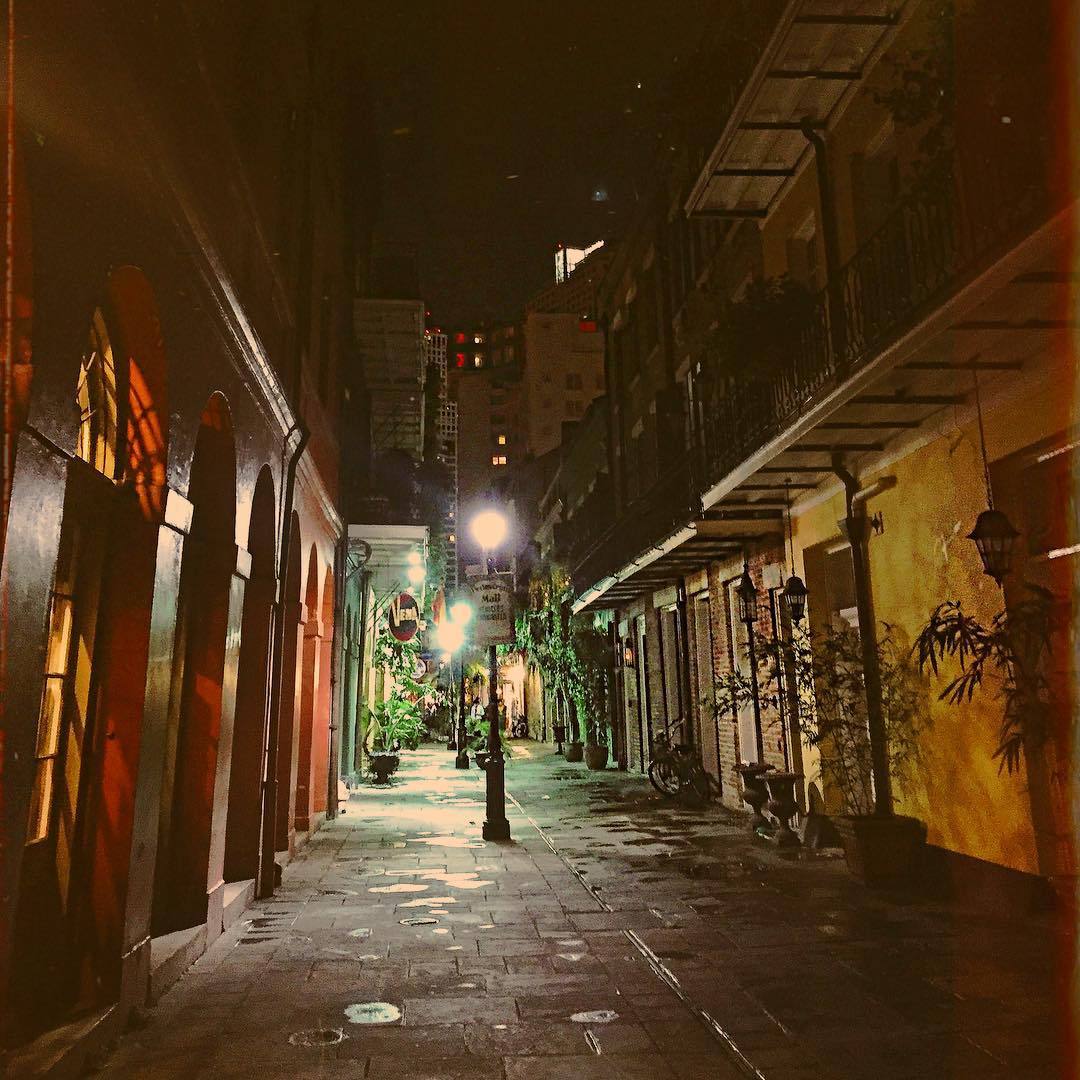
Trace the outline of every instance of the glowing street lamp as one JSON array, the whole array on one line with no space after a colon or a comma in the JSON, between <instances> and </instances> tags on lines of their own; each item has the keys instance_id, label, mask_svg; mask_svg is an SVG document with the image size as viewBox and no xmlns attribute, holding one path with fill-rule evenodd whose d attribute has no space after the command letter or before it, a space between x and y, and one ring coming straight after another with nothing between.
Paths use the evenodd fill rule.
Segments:
<instances>
[{"instance_id":1,"label":"glowing street lamp","mask_svg":"<svg viewBox=\"0 0 1080 1080\"><path fill-rule=\"evenodd\" d=\"M489 648L488 755L485 771L486 777L486 815L482 829L483 839L501 841L510 840L510 830L505 809L505 767L499 727L497 688L499 680L499 672L496 644L491 644ZM477 513L470 523L470 530L474 539L484 551L487 575L494 574L494 551L504 543L508 533L507 518L496 509L488 509Z\"/></svg>"},{"instance_id":2,"label":"glowing street lamp","mask_svg":"<svg viewBox=\"0 0 1080 1080\"><path fill-rule=\"evenodd\" d=\"M508 524L505 516L495 509L489 509L476 514L471 523L471 532L475 540L486 553L490 553L501 546L506 538L508 530Z\"/></svg>"},{"instance_id":3,"label":"glowing street lamp","mask_svg":"<svg viewBox=\"0 0 1080 1080\"><path fill-rule=\"evenodd\" d=\"M450 620L463 628L469 624L473 618L474 612L473 606L466 600L462 599L457 599L449 607Z\"/></svg>"}]
</instances>

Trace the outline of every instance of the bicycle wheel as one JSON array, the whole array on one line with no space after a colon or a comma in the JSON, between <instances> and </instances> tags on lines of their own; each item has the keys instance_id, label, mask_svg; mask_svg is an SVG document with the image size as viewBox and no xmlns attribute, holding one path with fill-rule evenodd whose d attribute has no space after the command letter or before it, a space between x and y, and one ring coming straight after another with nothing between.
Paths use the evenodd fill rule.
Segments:
<instances>
[{"instance_id":1,"label":"bicycle wheel","mask_svg":"<svg viewBox=\"0 0 1080 1080\"><path fill-rule=\"evenodd\" d=\"M658 792L664 795L670 796L678 794L680 787L678 776L669 761L662 759L651 761L648 770L648 775L651 782Z\"/></svg>"}]
</instances>

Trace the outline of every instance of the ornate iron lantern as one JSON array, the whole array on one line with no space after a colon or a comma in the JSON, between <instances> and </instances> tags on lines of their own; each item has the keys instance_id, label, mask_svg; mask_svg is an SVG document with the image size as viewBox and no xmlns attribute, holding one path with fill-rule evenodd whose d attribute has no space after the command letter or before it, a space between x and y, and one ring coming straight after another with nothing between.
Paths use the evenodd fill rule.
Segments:
<instances>
[{"instance_id":1,"label":"ornate iron lantern","mask_svg":"<svg viewBox=\"0 0 1080 1080\"><path fill-rule=\"evenodd\" d=\"M786 606L792 623L800 624L805 614L808 592L805 584L798 575L793 574L787 580L783 591L781 595Z\"/></svg>"},{"instance_id":2,"label":"ornate iron lantern","mask_svg":"<svg viewBox=\"0 0 1080 1080\"><path fill-rule=\"evenodd\" d=\"M1020 535L1002 511L991 508L980 513L973 529L968 538L974 541L982 561L985 573L992 577L999 586L1011 568L1012 556L1016 540Z\"/></svg>"},{"instance_id":3,"label":"ornate iron lantern","mask_svg":"<svg viewBox=\"0 0 1080 1080\"><path fill-rule=\"evenodd\" d=\"M758 618L758 592L749 572L748 563L744 562L744 570L738 585L735 590L738 601L740 621L749 627L754 625Z\"/></svg>"}]
</instances>

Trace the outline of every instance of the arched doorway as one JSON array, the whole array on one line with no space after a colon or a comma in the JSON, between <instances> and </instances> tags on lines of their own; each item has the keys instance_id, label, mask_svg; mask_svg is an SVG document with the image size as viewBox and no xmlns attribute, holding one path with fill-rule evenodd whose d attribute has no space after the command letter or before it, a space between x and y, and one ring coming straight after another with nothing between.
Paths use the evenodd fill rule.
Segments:
<instances>
[{"instance_id":1,"label":"arched doorway","mask_svg":"<svg viewBox=\"0 0 1080 1080\"><path fill-rule=\"evenodd\" d=\"M195 444L188 495L193 508L191 531L185 542L181 571L173 694L162 786L152 926L155 935L197 925L206 920L208 871L222 707L230 586L236 563L235 534L235 452L231 419L225 397L215 392L203 411Z\"/></svg>"},{"instance_id":2,"label":"arched doorway","mask_svg":"<svg viewBox=\"0 0 1080 1080\"><path fill-rule=\"evenodd\" d=\"M230 883L255 878L259 849L259 827L261 807L261 784L265 762L265 736L271 627L275 590L275 497L273 479L268 466L263 466L255 486L248 535L248 549L251 556L251 574L245 591L237 685L227 816L224 879Z\"/></svg>"},{"instance_id":3,"label":"arched doorway","mask_svg":"<svg viewBox=\"0 0 1080 1080\"><path fill-rule=\"evenodd\" d=\"M275 839L275 851L293 851L295 837L294 820L300 727L299 722L299 672L301 653L301 636L305 623L301 593L302 541L298 516L294 510L292 517L288 564L283 595L282 617L284 622L284 634L282 652L282 689L279 715Z\"/></svg>"},{"instance_id":4,"label":"arched doorway","mask_svg":"<svg viewBox=\"0 0 1080 1080\"><path fill-rule=\"evenodd\" d=\"M318 552L314 542L310 548L305 593L305 621L300 670L299 735L294 824L297 831L306 832L312 828L314 786L313 771L314 758L313 745L316 723L316 709L320 693L319 682L320 671L319 656L321 650L322 632L320 615L321 599Z\"/></svg>"},{"instance_id":5,"label":"arched doorway","mask_svg":"<svg viewBox=\"0 0 1080 1080\"><path fill-rule=\"evenodd\" d=\"M79 413L74 456L68 470L57 564L49 604L48 635L16 925L15 976L21 1002L37 1026L52 1022L67 1011L114 999L118 994L149 640L149 616L154 586L158 508L163 504L166 450L165 360L152 290L140 271L128 266L110 275L104 303L92 314L73 397Z\"/></svg>"}]
</instances>

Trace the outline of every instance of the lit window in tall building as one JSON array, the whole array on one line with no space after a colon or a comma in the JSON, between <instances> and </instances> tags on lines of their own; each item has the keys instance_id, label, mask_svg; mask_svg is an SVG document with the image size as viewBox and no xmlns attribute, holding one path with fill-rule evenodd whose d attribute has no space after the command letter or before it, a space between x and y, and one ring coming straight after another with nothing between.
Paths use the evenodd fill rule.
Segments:
<instances>
[{"instance_id":1,"label":"lit window in tall building","mask_svg":"<svg viewBox=\"0 0 1080 1080\"><path fill-rule=\"evenodd\" d=\"M498 445L507 445L507 437L504 433L497 436L497 441Z\"/></svg>"},{"instance_id":2,"label":"lit window in tall building","mask_svg":"<svg viewBox=\"0 0 1080 1080\"><path fill-rule=\"evenodd\" d=\"M463 332L456 332L454 335L455 344L464 344L466 341L466 334Z\"/></svg>"},{"instance_id":3,"label":"lit window in tall building","mask_svg":"<svg viewBox=\"0 0 1080 1080\"><path fill-rule=\"evenodd\" d=\"M485 335L481 333L476 333L473 337L473 342L478 345L483 344L485 340Z\"/></svg>"},{"instance_id":4,"label":"lit window in tall building","mask_svg":"<svg viewBox=\"0 0 1080 1080\"><path fill-rule=\"evenodd\" d=\"M473 356L473 361L474 367L478 368L482 367L483 363L483 355L480 353L475 353Z\"/></svg>"},{"instance_id":5,"label":"lit window in tall building","mask_svg":"<svg viewBox=\"0 0 1080 1080\"><path fill-rule=\"evenodd\" d=\"M492 465L497 466L502 466L507 464L507 457L504 455L493 455L491 459Z\"/></svg>"},{"instance_id":6,"label":"lit window in tall building","mask_svg":"<svg viewBox=\"0 0 1080 1080\"><path fill-rule=\"evenodd\" d=\"M465 367L466 361L466 353L459 352L455 354L456 365L459 369Z\"/></svg>"}]
</instances>

